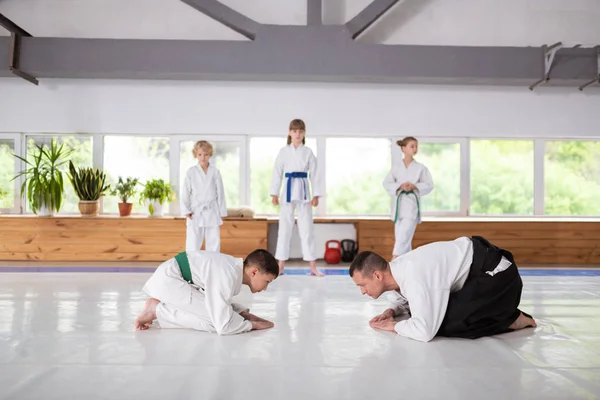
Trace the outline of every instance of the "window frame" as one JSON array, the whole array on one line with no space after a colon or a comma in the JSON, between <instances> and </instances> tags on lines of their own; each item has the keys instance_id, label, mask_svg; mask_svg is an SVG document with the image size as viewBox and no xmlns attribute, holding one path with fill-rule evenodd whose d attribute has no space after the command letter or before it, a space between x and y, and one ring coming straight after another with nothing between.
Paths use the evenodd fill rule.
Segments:
<instances>
[{"instance_id":1,"label":"window frame","mask_svg":"<svg viewBox=\"0 0 600 400\"><path fill-rule=\"evenodd\" d=\"M22 212L22 208L20 192L20 188L24 180L23 176L13 181L14 190L13 203L13 208L0 208L0 214L19 214ZM20 156L22 153L21 149L22 143L21 135L17 133L0 133L0 139L13 141L13 153ZM25 168L25 163L16 157L14 157L14 172L17 173Z\"/></svg>"}]
</instances>

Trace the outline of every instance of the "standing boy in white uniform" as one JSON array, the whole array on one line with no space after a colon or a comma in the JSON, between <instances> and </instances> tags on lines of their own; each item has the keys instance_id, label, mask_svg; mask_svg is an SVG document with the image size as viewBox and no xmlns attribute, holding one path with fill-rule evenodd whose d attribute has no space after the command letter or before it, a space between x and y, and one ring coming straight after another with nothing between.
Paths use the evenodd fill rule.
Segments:
<instances>
[{"instance_id":1,"label":"standing boy in white uniform","mask_svg":"<svg viewBox=\"0 0 600 400\"><path fill-rule=\"evenodd\" d=\"M412 249L412 240L416 227L421 221L420 198L433 190L434 184L429 169L413 159L418 150L418 141L413 137L407 137L396 143L402 148L403 156L402 163L394 165L383 181L383 185L387 192L391 195L393 200L391 217L394 222L395 236L395 242L392 254L392 259L406 253Z\"/></svg>"},{"instance_id":2,"label":"standing boy in white uniform","mask_svg":"<svg viewBox=\"0 0 600 400\"><path fill-rule=\"evenodd\" d=\"M208 162L214 153L213 146L207 141L198 141L193 147L193 156L198 159L198 164L188 169L185 178L180 198L182 212L186 217L186 251L200 250L205 237L206 243L206 251L220 252L220 227L223 222L221 218L227 216L227 210L222 178L218 169Z\"/></svg>"},{"instance_id":3,"label":"standing boy in white uniform","mask_svg":"<svg viewBox=\"0 0 600 400\"><path fill-rule=\"evenodd\" d=\"M242 284L249 286L251 292L256 293L266 289L269 283L278 277L278 264L272 254L265 250L259 249L249 254L245 260L220 253L204 251L190 251L181 253L160 265L143 287L143 291L149 296L144 310L136 320L135 324L136 330L146 330L155 319L162 328L188 328L196 330L216 333L220 335L228 335L274 327L273 323L249 313L249 309L241 305L232 302L233 297L239 294Z\"/></svg>"},{"instance_id":4,"label":"standing boy in white uniform","mask_svg":"<svg viewBox=\"0 0 600 400\"><path fill-rule=\"evenodd\" d=\"M303 259L309 262L311 275L318 276L324 275L316 269L316 257L314 239L314 230L312 208L318 206L318 198L322 196L322 188L317 169L317 160L310 148L304 146L306 127L304 122L299 119L295 119L290 122L286 146L281 149L276 159L273 170L270 192L273 204L280 206L280 213L277 246L275 257L279 262L280 274L284 271L285 261L289 259L291 241L294 224L294 209L298 209L298 228L302 249ZM279 197L282 186L283 181L283 197ZM313 196L311 200L311 187Z\"/></svg>"}]
</instances>

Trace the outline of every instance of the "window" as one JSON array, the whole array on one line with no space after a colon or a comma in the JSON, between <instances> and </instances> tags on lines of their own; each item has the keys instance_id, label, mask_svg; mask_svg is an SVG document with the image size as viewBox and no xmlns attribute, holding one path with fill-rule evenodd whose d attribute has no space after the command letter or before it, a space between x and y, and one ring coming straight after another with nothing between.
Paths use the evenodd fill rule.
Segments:
<instances>
[{"instance_id":1,"label":"window","mask_svg":"<svg viewBox=\"0 0 600 400\"><path fill-rule=\"evenodd\" d=\"M16 174L15 161L15 157L12 155L14 151L14 139L0 139L0 209L11 209L15 207L14 201L16 182L11 180ZM4 196L3 193L7 193Z\"/></svg>"},{"instance_id":2,"label":"window","mask_svg":"<svg viewBox=\"0 0 600 400\"><path fill-rule=\"evenodd\" d=\"M169 183L169 138L161 137L133 136L104 136L104 170L110 183L117 183L119 175L125 179L129 177L140 179L140 184L137 188L138 192L129 202L133 203L132 213L138 213L147 214L146 206L139 204L139 192L143 190L142 184L151 179L162 179ZM103 212L108 213L118 213L119 198L108 195L103 199ZM163 208L165 214L169 212L170 204L166 203ZM172 189L177 193L177 188Z\"/></svg>"},{"instance_id":3,"label":"window","mask_svg":"<svg viewBox=\"0 0 600 400\"><path fill-rule=\"evenodd\" d=\"M383 186L383 180L391 168L391 140L382 138L328 138L326 142L326 196L327 214L336 215L384 215L391 213L391 198Z\"/></svg>"},{"instance_id":4,"label":"window","mask_svg":"<svg viewBox=\"0 0 600 400\"><path fill-rule=\"evenodd\" d=\"M281 148L286 146L286 137L266 137L264 138L251 138L250 143L250 152L249 156L250 162L250 189L251 205L256 214L278 214L279 208L272 205L270 194L269 195L274 162ZM306 138L306 146L310 148L318 158L316 142L316 138Z\"/></svg>"},{"instance_id":5,"label":"window","mask_svg":"<svg viewBox=\"0 0 600 400\"><path fill-rule=\"evenodd\" d=\"M582 141L547 141L545 146L544 169L544 195L545 215L579 215L596 216L600 215L600 142Z\"/></svg>"},{"instance_id":6,"label":"window","mask_svg":"<svg viewBox=\"0 0 600 400\"><path fill-rule=\"evenodd\" d=\"M211 158L211 162L220 171L223 182L227 208L237 207L241 204L240 193L240 155L241 147L239 142L230 142L210 141L214 148L214 154ZM193 147L196 141L182 141L180 144L180 170L179 189L178 196L180 195L184 180L188 169L199 162L193 156Z\"/></svg>"},{"instance_id":7,"label":"window","mask_svg":"<svg viewBox=\"0 0 600 400\"><path fill-rule=\"evenodd\" d=\"M460 192L461 168L461 153L460 143L428 143L420 142L417 155L416 154L415 159L427 167L431 173L434 184L434 190L429 194L422 197L422 210L426 212L460 212Z\"/></svg>"},{"instance_id":8,"label":"window","mask_svg":"<svg viewBox=\"0 0 600 400\"><path fill-rule=\"evenodd\" d=\"M534 199L533 195L534 187L534 151L533 141L515 140L472 140L470 152L471 194L471 205L470 209L472 215L497 215L501 214L524 215L533 215Z\"/></svg>"},{"instance_id":9,"label":"window","mask_svg":"<svg viewBox=\"0 0 600 400\"><path fill-rule=\"evenodd\" d=\"M92 137L80 135L74 136L63 136L37 135L35 136L27 136L27 159L32 160L30 154L36 151L36 145L43 146L49 146L54 138L60 144L64 144L64 149L72 151L65 160L70 160L74 163L75 167L92 167ZM79 213L78 204L79 200L68 177L68 162L63 166L64 188L64 201L59 212L62 213Z\"/></svg>"}]
</instances>

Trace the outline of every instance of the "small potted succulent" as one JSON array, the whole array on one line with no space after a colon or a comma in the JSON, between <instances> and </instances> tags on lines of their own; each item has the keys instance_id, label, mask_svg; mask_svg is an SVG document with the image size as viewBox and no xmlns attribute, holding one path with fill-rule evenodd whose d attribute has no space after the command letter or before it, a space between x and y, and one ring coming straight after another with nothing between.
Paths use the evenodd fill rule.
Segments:
<instances>
[{"instance_id":1,"label":"small potted succulent","mask_svg":"<svg viewBox=\"0 0 600 400\"><path fill-rule=\"evenodd\" d=\"M69 172L68 176L80 201L78 205L81 214L85 216L97 216L99 207L98 200L110 189L110 185L106 184L106 174L97 168L84 167L76 168L73 163L69 160Z\"/></svg>"},{"instance_id":2,"label":"small potted succulent","mask_svg":"<svg viewBox=\"0 0 600 400\"><path fill-rule=\"evenodd\" d=\"M117 183L111 193L112 196L118 196L121 201L118 205L119 209L119 213L121 217L125 217L131 214L133 204L128 202L128 198L129 199L134 196L137 192L137 186L139 182L138 178L127 177L125 182L122 177L119 177Z\"/></svg>"},{"instance_id":3,"label":"small potted succulent","mask_svg":"<svg viewBox=\"0 0 600 400\"><path fill-rule=\"evenodd\" d=\"M162 179L153 179L146 182L140 196L140 204L146 204L149 212L149 216L154 217L163 216L163 203L174 201L175 194L171 186Z\"/></svg>"}]
</instances>

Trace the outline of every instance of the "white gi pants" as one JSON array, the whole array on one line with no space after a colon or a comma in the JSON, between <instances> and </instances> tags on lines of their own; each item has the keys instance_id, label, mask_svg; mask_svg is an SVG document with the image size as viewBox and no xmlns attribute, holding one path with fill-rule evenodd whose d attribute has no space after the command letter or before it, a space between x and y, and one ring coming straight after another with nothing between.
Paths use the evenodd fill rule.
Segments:
<instances>
[{"instance_id":1,"label":"white gi pants","mask_svg":"<svg viewBox=\"0 0 600 400\"><path fill-rule=\"evenodd\" d=\"M160 301L156 308L157 319L161 328L186 328L209 332L216 332L205 304L205 296L203 290L196 287L183 280L179 267L175 259L170 259L159 266L155 272L149 279L142 289L147 295ZM249 309L233 302L234 311L238 313Z\"/></svg>"},{"instance_id":2,"label":"white gi pants","mask_svg":"<svg viewBox=\"0 0 600 400\"><path fill-rule=\"evenodd\" d=\"M399 218L396 222L394 227L395 231L395 242L392 255L395 256L399 256L404 254L412 250L412 240L416 229L417 221L416 219L404 218Z\"/></svg>"},{"instance_id":3,"label":"white gi pants","mask_svg":"<svg viewBox=\"0 0 600 400\"><path fill-rule=\"evenodd\" d=\"M203 240L206 239L205 248L206 251L220 252L220 226L212 227L198 227L189 222L188 223L186 229L186 251L201 250Z\"/></svg>"},{"instance_id":4,"label":"white gi pants","mask_svg":"<svg viewBox=\"0 0 600 400\"><path fill-rule=\"evenodd\" d=\"M284 261L289 259L291 242L294 225L294 209L298 210L298 227L304 261L312 261L316 260L314 239L314 228L312 212L312 207L310 202L292 202L288 203L284 201L280 203L280 210L278 235L275 259Z\"/></svg>"}]
</instances>

